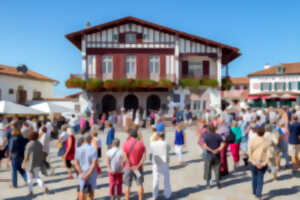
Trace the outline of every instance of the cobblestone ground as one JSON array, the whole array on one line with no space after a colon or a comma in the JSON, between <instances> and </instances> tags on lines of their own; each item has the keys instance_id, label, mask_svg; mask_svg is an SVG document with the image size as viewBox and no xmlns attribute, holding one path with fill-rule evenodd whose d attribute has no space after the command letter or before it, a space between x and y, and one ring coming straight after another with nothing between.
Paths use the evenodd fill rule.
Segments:
<instances>
[{"instance_id":1,"label":"cobblestone ground","mask_svg":"<svg viewBox=\"0 0 300 200\"><path fill-rule=\"evenodd\" d=\"M251 180L250 171L246 170L242 167L236 172L230 174L226 179L222 180L222 189L217 189L216 187L206 190L204 186L203 173L204 163L200 156L201 152L197 144L197 140L195 137L195 127L190 127L186 129L187 137L187 147L185 148L184 159L187 164L183 167L177 165L176 156L172 153L171 160L171 173L172 199L205 200L249 200L254 199L251 193ZM54 176L42 177L50 190L50 194L44 196L42 188L34 187L34 197L29 198L25 196L28 194L27 188L20 176L19 179L19 189L11 189L8 182L3 179L11 179L10 170L0 170L0 186L1 190L0 195L0 200L24 200L28 199L49 200L71 200L76 199L76 191L78 182L76 178L72 180L66 180L66 171L62 166L61 160L56 157L56 150L55 143L53 140L50 158L51 165L56 168ZM265 177L265 183L263 191L263 198L269 200L300 200L300 173L292 178L290 170L284 170L279 172L279 177L278 181L273 181L271 175L267 173ZM95 198L98 200L104 200L109 199L108 186L107 170L102 161L99 162L102 168L102 175L97 179L98 188L95 192ZM145 164L145 199L152 199L152 169L149 160ZM167 128L166 139L172 144L174 133L173 128ZM148 149L149 146L150 130L142 130L144 137L144 141ZM126 134L119 131L115 135L123 141L126 137ZM137 199L136 186L132 186L132 199ZM233 170L233 163L230 155L228 152L229 169ZM105 139L103 132L100 136L103 142ZM106 151L105 146L103 153Z\"/></svg>"}]
</instances>

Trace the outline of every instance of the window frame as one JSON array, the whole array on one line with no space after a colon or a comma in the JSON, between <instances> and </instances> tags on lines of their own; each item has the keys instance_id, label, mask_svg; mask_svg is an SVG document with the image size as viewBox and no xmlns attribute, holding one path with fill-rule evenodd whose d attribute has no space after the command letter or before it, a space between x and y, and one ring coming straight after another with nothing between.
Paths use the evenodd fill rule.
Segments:
<instances>
[{"instance_id":1,"label":"window frame","mask_svg":"<svg viewBox=\"0 0 300 200\"><path fill-rule=\"evenodd\" d=\"M125 32L125 36L124 40L125 38L125 43L132 44L136 44L137 42L137 33L133 32L127 32L126 34ZM130 37L128 38L128 36L132 36L134 35L135 37L134 36L135 40L133 41L128 41L128 39L130 39ZM131 38L132 39L134 37Z\"/></svg>"},{"instance_id":2,"label":"window frame","mask_svg":"<svg viewBox=\"0 0 300 200\"><path fill-rule=\"evenodd\" d=\"M149 55L148 62L149 73L150 75L153 74L160 74L160 67L161 65L160 60L160 56L156 55L151 55L150 57ZM152 72L151 69L151 64L152 66ZM156 68L157 66L157 70ZM155 60L152 60L153 59Z\"/></svg>"},{"instance_id":3,"label":"window frame","mask_svg":"<svg viewBox=\"0 0 300 200\"><path fill-rule=\"evenodd\" d=\"M101 73L104 74L112 74L113 72L113 56L107 55L103 56L102 55L101 62ZM111 59L110 62L111 63L110 72L108 72L109 67L108 63L109 65L109 59Z\"/></svg>"},{"instance_id":4,"label":"window frame","mask_svg":"<svg viewBox=\"0 0 300 200\"><path fill-rule=\"evenodd\" d=\"M203 61L188 61L188 75L191 76L203 76ZM191 70L193 71L189 71L194 67L192 66L199 66L197 67L201 66L200 67L197 71L196 69L198 68Z\"/></svg>"},{"instance_id":5,"label":"window frame","mask_svg":"<svg viewBox=\"0 0 300 200\"><path fill-rule=\"evenodd\" d=\"M136 56L134 55L128 55L126 56L125 57L125 70L126 76L131 75L136 75L136 74L137 68L136 70L137 65L136 60ZM131 67L132 69L132 62L133 64L132 60L130 60L130 58L134 58L134 70L130 70ZM127 68L127 66L128 62L129 64ZM127 60L128 58L129 60Z\"/></svg>"}]
</instances>

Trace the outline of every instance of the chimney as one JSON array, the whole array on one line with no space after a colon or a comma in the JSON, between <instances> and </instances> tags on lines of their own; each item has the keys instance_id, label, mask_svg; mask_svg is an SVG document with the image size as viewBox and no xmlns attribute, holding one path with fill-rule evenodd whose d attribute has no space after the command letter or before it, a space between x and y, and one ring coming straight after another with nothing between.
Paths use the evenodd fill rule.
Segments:
<instances>
[{"instance_id":1,"label":"chimney","mask_svg":"<svg viewBox=\"0 0 300 200\"><path fill-rule=\"evenodd\" d=\"M86 29L90 28L91 26L90 22L87 22L86 27Z\"/></svg>"},{"instance_id":2,"label":"chimney","mask_svg":"<svg viewBox=\"0 0 300 200\"><path fill-rule=\"evenodd\" d=\"M264 65L264 69L269 69L271 67L269 63L268 63Z\"/></svg>"}]
</instances>

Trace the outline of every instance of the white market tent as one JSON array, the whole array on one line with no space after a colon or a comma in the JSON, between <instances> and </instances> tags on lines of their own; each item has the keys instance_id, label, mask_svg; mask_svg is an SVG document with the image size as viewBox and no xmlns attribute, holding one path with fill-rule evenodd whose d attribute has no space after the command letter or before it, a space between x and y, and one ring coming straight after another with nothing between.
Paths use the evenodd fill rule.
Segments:
<instances>
[{"instance_id":1,"label":"white market tent","mask_svg":"<svg viewBox=\"0 0 300 200\"><path fill-rule=\"evenodd\" d=\"M72 112L74 111L69 108L65 107L49 102L45 102L41 103L30 106L32 108L43 112L51 114L52 113L67 113Z\"/></svg>"},{"instance_id":2,"label":"white market tent","mask_svg":"<svg viewBox=\"0 0 300 200\"><path fill-rule=\"evenodd\" d=\"M8 101L3 101L5 100L1 101L0 102L0 114L7 115L38 115L45 114L44 112L28 107L18 104Z\"/></svg>"}]
</instances>

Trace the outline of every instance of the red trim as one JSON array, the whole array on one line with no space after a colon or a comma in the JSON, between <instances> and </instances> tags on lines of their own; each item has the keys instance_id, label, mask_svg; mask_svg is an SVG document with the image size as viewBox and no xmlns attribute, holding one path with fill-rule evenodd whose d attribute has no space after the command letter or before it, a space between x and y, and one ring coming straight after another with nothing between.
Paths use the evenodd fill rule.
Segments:
<instances>
[{"instance_id":1,"label":"red trim","mask_svg":"<svg viewBox=\"0 0 300 200\"><path fill-rule=\"evenodd\" d=\"M180 53L179 55L180 57L191 56L207 56L212 58L216 58L217 56L217 54L215 53Z\"/></svg>"},{"instance_id":2,"label":"red trim","mask_svg":"<svg viewBox=\"0 0 300 200\"><path fill-rule=\"evenodd\" d=\"M118 54L122 53L137 54L144 54L142 53L149 54L174 54L174 49L170 48L162 48L164 49L158 48L87 48L86 51L87 55L90 54L94 55L97 54Z\"/></svg>"}]
</instances>

